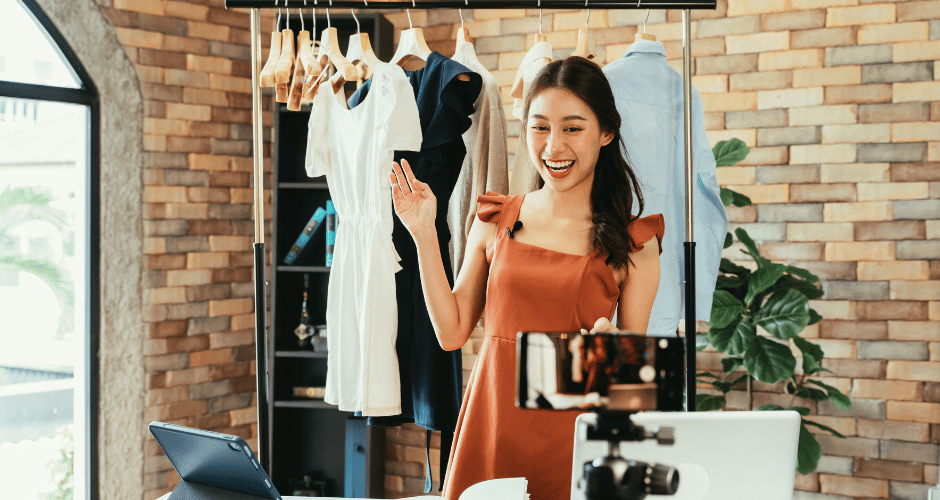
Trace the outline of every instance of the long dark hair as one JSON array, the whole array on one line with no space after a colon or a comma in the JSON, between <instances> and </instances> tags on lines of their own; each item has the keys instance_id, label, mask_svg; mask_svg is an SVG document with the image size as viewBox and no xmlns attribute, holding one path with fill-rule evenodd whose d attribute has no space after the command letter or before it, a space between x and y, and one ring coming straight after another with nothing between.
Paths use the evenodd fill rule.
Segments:
<instances>
[{"instance_id":1,"label":"long dark hair","mask_svg":"<svg viewBox=\"0 0 940 500\"><path fill-rule=\"evenodd\" d=\"M580 98L593 112L597 118L602 132L612 133L614 137L609 144L601 147L595 169L590 199L594 227L593 248L608 254L607 262L628 269L627 264L632 263L629 255L638 244L629 233L628 225L643 212L644 203L636 176L628 161L628 156L620 132L621 120L611 88L605 75L596 64L584 58L575 56L549 63L535 78L526 97L521 140L525 141L529 108L532 100L544 90L552 88L567 90ZM635 216L631 212L635 200L639 210Z\"/></svg>"}]
</instances>

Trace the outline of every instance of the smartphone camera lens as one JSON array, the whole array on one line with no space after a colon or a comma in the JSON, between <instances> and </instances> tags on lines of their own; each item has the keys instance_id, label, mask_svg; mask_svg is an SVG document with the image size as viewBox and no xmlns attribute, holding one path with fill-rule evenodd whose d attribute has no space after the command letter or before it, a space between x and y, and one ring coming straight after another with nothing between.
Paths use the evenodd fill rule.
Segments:
<instances>
[{"instance_id":1,"label":"smartphone camera lens","mask_svg":"<svg viewBox=\"0 0 940 500\"><path fill-rule=\"evenodd\" d=\"M235 443L228 443L228 446L233 450L237 452L241 451L240 447Z\"/></svg>"}]
</instances>

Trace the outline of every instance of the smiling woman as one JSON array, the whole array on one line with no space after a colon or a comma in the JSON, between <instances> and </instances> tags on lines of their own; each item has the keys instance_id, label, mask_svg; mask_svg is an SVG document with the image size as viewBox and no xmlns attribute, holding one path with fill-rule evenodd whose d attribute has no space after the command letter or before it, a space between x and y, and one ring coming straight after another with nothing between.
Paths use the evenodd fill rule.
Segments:
<instances>
[{"instance_id":1,"label":"smiling woman","mask_svg":"<svg viewBox=\"0 0 940 500\"><path fill-rule=\"evenodd\" d=\"M516 337L518 332L562 332L626 330L645 332L658 284L660 243L663 233L662 215L640 218L630 213L635 199L642 210L642 199L630 167L624 158L618 132L620 121L607 80L596 65L577 56L548 64L536 78L526 104L525 127L527 151L545 183L540 190L522 196L481 195L476 219L470 231L464 263L452 291L445 275L435 229L436 199L428 185L416 179L407 162L395 165L391 180L396 213L416 241L425 300L440 346L451 351L464 346L485 307L484 340L463 401L444 486L444 497L454 499L474 483L498 477L526 477L532 500L568 498L571 482L572 431L578 411L541 412L519 409L514 405ZM610 321L618 308L616 327Z\"/></svg>"}]
</instances>

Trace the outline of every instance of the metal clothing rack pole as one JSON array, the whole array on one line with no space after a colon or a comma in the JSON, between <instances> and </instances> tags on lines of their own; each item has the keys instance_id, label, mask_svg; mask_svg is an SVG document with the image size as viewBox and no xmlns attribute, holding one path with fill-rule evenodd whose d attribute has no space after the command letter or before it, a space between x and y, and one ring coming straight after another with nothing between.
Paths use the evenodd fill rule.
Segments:
<instances>
[{"instance_id":1,"label":"metal clothing rack pole","mask_svg":"<svg viewBox=\"0 0 940 500\"><path fill-rule=\"evenodd\" d=\"M274 9L279 6L272 0L225 0L225 8L250 8L251 18L252 115L254 162L254 206L255 228L254 259L256 366L258 405L259 462L270 472L271 455L268 414L272 396L268 389L269 373L267 362L270 340L266 334L266 297L263 192L263 135L261 94L259 78L261 66L260 9ZM692 192L693 188L691 120L691 9L715 9L717 0L664 0L614 1L592 0L589 8L615 10L638 9L681 9L683 26L683 66L685 127L686 237L685 247L686 293L686 373L687 411L695 411L695 364L696 342L695 319L695 275ZM469 7L465 0L330 0L330 8L366 8L374 10L426 9L456 9ZM582 9L586 6L579 0L496 0L473 0L472 9L513 9L524 8L561 9Z\"/></svg>"}]
</instances>

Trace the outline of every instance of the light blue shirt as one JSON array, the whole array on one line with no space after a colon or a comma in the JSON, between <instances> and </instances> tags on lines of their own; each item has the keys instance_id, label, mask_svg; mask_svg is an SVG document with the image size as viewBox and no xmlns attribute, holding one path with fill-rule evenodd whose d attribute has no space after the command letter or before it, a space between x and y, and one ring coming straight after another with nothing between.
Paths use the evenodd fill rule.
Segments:
<instances>
[{"instance_id":1,"label":"light blue shirt","mask_svg":"<svg viewBox=\"0 0 940 500\"><path fill-rule=\"evenodd\" d=\"M603 68L610 82L622 120L621 133L627 149L629 161L639 180L645 203L644 215L663 213L665 222L660 282L647 331L651 335L675 335L679 323L685 316L685 178L684 99L682 75L667 65L663 43L640 39L631 45L623 56ZM705 131L703 106L699 93L692 88L693 182L693 225L695 245L696 319L708 321L728 222L715 175L716 163Z\"/></svg>"}]
</instances>

